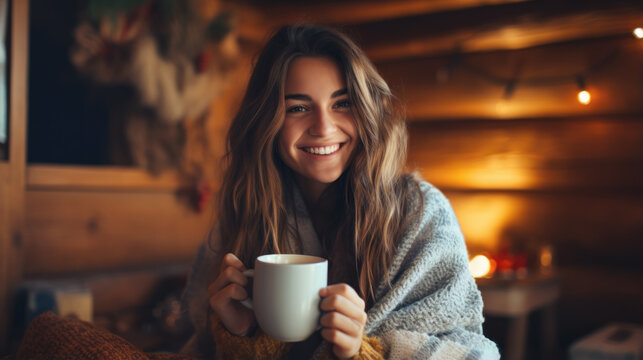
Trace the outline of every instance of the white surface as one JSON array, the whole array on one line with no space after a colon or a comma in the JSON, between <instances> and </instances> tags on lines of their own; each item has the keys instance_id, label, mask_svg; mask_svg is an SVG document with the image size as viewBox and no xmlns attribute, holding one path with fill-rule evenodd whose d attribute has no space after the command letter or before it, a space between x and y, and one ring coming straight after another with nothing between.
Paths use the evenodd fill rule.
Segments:
<instances>
[{"instance_id":1,"label":"white surface","mask_svg":"<svg viewBox=\"0 0 643 360\"><path fill-rule=\"evenodd\" d=\"M643 359L643 327L631 324L611 324L589 335L574 343L570 349L570 360L576 360L623 359L634 360ZM618 339L610 338L618 331L625 331L629 333L629 336Z\"/></svg>"},{"instance_id":2,"label":"white surface","mask_svg":"<svg viewBox=\"0 0 643 360\"><path fill-rule=\"evenodd\" d=\"M266 255L258 258L255 262L253 292L253 306L258 323L264 332L275 339L289 342L293 342L305 340L317 329L320 315L319 305L320 301L319 290L327 285L328 262L322 258L300 255Z\"/></svg>"}]
</instances>

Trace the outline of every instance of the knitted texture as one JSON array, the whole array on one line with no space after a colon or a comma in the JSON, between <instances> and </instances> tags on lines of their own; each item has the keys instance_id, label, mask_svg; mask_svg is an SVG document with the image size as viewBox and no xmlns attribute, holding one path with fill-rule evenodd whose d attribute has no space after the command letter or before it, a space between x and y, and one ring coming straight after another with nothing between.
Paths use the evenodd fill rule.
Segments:
<instances>
[{"instance_id":1,"label":"knitted texture","mask_svg":"<svg viewBox=\"0 0 643 360\"><path fill-rule=\"evenodd\" d=\"M384 349L380 344L380 340L376 337L368 337L364 336L362 342L359 352L357 355L352 358L355 360L373 360L384 359L383 355Z\"/></svg>"},{"instance_id":2,"label":"knitted texture","mask_svg":"<svg viewBox=\"0 0 643 360\"><path fill-rule=\"evenodd\" d=\"M272 360L284 358L292 344L275 340L270 337L258 329L253 336L237 336L231 333L225 328L214 314L210 314L211 324L211 330L214 337L218 352L222 355L224 359L255 360Z\"/></svg>"},{"instance_id":3,"label":"knitted texture","mask_svg":"<svg viewBox=\"0 0 643 360\"><path fill-rule=\"evenodd\" d=\"M448 200L440 191L425 181L410 179L409 183L411 196L407 210L411 221L398 244L389 273L392 282L390 286L383 280L378 287L375 304L367 311L366 334L380 336L388 358L408 359L413 358L439 358L436 352L439 348L459 349L462 356L456 356L456 350L449 353L455 355L450 359L500 359L496 345L482 335L482 298L468 268L468 255L460 226ZM400 333L408 340L404 347L394 341L400 339Z\"/></svg>"},{"instance_id":4,"label":"knitted texture","mask_svg":"<svg viewBox=\"0 0 643 360\"><path fill-rule=\"evenodd\" d=\"M413 176L406 176L409 189L407 213L409 217L409 225L400 236L389 272L390 286L384 278L378 285L373 306L367 310L366 336L379 338L386 358L397 359L428 359L449 348L457 360L500 359L497 347L482 334L482 298L468 268L468 256L463 236L458 222L449 202L441 192L430 184ZM216 262L220 242L216 227L206 239L200 249L194 264L183 299L183 310L190 318L195 330L191 343L196 344L211 336L203 325L207 316L207 287L214 280L219 266ZM299 238L319 242L313 227L306 223L311 221L304 207L295 207ZM314 353L313 359L323 359L328 350L328 345L325 341Z\"/></svg>"},{"instance_id":5,"label":"knitted texture","mask_svg":"<svg viewBox=\"0 0 643 360\"><path fill-rule=\"evenodd\" d=\"M24 336L15 358L19 360L37 359L60 360L89 360L96 359L133 360L189 360L194 358L176 354L147 354L138 349L123 338L96 327L90 323L71 318L63 318L51 312L47 312L35 318L30 324Z\"/></svg>"}]
</instances>

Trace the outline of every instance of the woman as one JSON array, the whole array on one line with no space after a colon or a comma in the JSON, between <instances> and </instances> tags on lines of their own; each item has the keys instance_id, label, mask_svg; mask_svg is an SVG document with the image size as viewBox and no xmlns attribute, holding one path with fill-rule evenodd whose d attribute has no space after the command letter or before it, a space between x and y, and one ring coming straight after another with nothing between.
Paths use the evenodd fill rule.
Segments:
<instances>
[{"instance_id":1,"label":"woman","mask_svg":"<svg viewBox=\"0 0 643 360\"><path fill-rule=\"evenodd\" d=\"M406 150L406 130L403 118L388 87L361 50L347 37L331 29L308 25L284 26L273 36L259 56L240 109L228 133L228 161L220 197L219 220L199 250L184 296L184 307L196 331L183 351L201 356L214 352L226 358L421 358L477 359L499 357L496 346L482 335L481 297L468 271L467 254L460 228L447 200L437 189L416 177L402 174ZM245 269L252 266L256 256L268 253L301 253L326 257L329 261L329 286L321 291L321 330L302 343L288 344L272 340L258 329L253 313L238 302L247 298Z\"/></svg>"}]
</instances>

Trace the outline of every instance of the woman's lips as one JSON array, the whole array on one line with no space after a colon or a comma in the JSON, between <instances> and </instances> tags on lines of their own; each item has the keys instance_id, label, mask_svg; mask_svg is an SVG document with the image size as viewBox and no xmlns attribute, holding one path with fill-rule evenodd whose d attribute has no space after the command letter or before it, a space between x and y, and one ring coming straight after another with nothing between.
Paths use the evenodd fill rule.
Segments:
<instances>
[{"instance_id":1,"label":"woman's lips","mask_svg":"<svg viewBox=\"0 0 643 360\"><path fill-rule=\"evenodd\" d=\"M299 148L307 153L315 155L331 155L335 153L340 149L343 144L344 143L336 143L338 144L319 146L311 146L301 147Z\"/></svg>"}]
</instances>

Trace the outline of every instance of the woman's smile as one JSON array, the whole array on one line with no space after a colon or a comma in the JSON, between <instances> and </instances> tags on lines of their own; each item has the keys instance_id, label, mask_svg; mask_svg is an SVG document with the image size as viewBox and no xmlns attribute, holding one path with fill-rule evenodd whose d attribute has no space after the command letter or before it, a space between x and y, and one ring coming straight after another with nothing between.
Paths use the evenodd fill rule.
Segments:
<instances>
[{"instance_id":1,"label":"woman's smile","mask_svg":"<svg viewBox=\"0 0 643 360\"><path fill-rule=\"evenodd\" d=\"M319 155L325 157L332 155L339 151L343 144L341 143L331 145L315 146L308 146L299 148L307 153L313 155Z\"/></svg>"}]
</instances>

